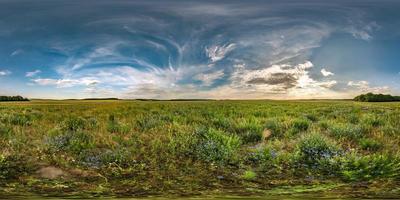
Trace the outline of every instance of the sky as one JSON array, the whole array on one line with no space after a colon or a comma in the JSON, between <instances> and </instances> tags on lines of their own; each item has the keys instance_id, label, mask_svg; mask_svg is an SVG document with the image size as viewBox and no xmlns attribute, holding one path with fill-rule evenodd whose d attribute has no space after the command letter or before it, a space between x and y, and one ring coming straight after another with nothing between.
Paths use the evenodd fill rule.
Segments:
<instances>
[{"instance_id":1,"label":"sky","mask_svg":"<svg viewBox=\"0 0 400 200\"><path fill-rule=\"evenodd\" d=\"M170 99L187 98L234 99L278 99L347 98L366 92L400 94L400 1L378 0L339 1L295 0L226 0L210 1L190 0L170 1L136 0L132 1L112 0L72 0L68 1L54 0L0 0L0 95L21 95L31 98L52 98L56 99L79 98L100 98L105 97Z\"/></svg>"}]
</instances>

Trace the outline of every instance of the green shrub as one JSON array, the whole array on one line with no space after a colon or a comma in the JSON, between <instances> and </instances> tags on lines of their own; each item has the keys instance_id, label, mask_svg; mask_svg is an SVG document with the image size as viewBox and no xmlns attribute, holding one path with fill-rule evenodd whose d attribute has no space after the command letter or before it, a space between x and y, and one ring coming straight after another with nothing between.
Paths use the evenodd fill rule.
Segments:
<instances>
[{"instance_id":1,"label":"green shrub","mask_svg":"<svg viewBox=\"0 0 400 200\"><path fill-rule=\"evenodd\" d=\"M257 149L254 151L250 152L248 156L246 158L247 163L253 165L260 165L262 169L269 170L270 170L275 167L275 160L277 157L277 151L269 145L262 148Z\"/></svg>"},{"instance_id":2,"label":"green shrub","mask_svg":"<svg viewBox=\"0 0 400 200\"><path fill-rule=\"evenodd\" d=\"M262 139L262 135L261 131L257 132L248 131L250 132L246 132L242 137L243 142L244 144L260 142Z\"/></svg>"},{"instance_id":3,"label":"green shrub","mask_svg":"<svg viewBox=\"0 0 400 200\"><path fill-rule=\"evenodd\" d=\"M61 132L56 130L49 134L52 135L45 140L47 140L46 142L49 146L50 150L55 151L64 151L69 152L74 154L78 154L83 151L87 149L93 148L95 146L94 142L94 138L89 134L84 132L71 132L73 131L65 132Z\"/></svg>"},{"instance_id":4,"label":"green shrub","mask_svg":"<svg viewBox=\"0 0 400 200\"><path fill-rule=\"evenodd\" d=\"M347 121L352 124L356 124L359 123L360 119L360 116L356 114L348 114L346 117Z\"/></svg>"},{"instance_id":5,"label":"green shrub","mask_svg":"<svg viewBox=\"0 0 400 200\"><path fill-rule=\"evenodd\" d=\"M318 123L318 125L322 130L326 130L330 127L331 123L329 121L325 120L321 121Z\"/></svg>"},{"instance_id":6,"label":"green shrub","mask_svg":"<svg viewBox=\"0 0 400 200\"><path fill-rule=\"evenodd\" d=\"M62 125L62 129L66 131L77 131L84 130L86 127L86 122L84 118L80 117L70 116L64 121Z\"/></svg>"},{"instance_id":7,"label":"green shrub","mask_svg":"<svg viewBox=\"0 0 400 200\"><path fill-rule=\"evenodd\" d=\"M78 157L79 160L81 165L88 167L95 168L101 168L101 167L114 164L119 166L120 167L129 167L130 163L131 165L133 161L131 158L132 155L130 151L129 151L125 148L119 148L115 149L88 149L81 152Z\"/></svg>"},{"instance_id":8,"label":"green shrub","mask_svg":"<svg viewBox=\"0 0 400 200\"><path fill-rule=\"evenodd\" d=\"M361 149L366 150L372 151L376 151L382 148L383 145L379 142L373 139L367 138L362 138L361 140L360 138L359 144L361 148Z\"/></svg>"},{"instance_id":9,"label":"green shrub","mask_svg":"<svg viewBox=\"0 0 400 200\"><path fill-rule=\"evenodd\" d=\"M250 181L256 179L257 174L253 171L249 170L246 170L242 176L243 179Z\"/></svg>"},{"instance_id":10,"label":"green shrub","mask_svg":"<svg viewBox=\"0 0 400 200\"><path fill-rule=\"evenodd\" d=\"M28 115L27 115L16 113L9 115L8 122L9 123L13 125L26 126L28 126L32 124L31 119Z\"/></svg>"},{"instance_id":11,"label":"green shrub","mask_svg":"<svg viewBox=\"0 0 400 200\"><path fill-rule=\"evenodd\" d=\"M347 156L342 158L341 171L342 178L347 181L363 181L376 180L380 178L389 178L398 179L400 176L400 162L399 158L396 158L388 155L382 154L374 154L370 155L362 156L355 154L350 154Z\"/></svg>"},{"instance_id":12,"label":"green shrub","mask_svg":"<svg viewBox=\"0 0 400 200\"><path fill-rule=\"evenodd\" d=\"M322 160L330 159L339 155L340 154L340 150L337 145L330 141L329 139L322 135L317 133L312 133L302 138L299 142L297 146L296 155L297 153L298 158L297 162L313 167L318 165L319 161Z\"/></svg>"},{"instance_id":13,"label":"green shrub","mask_svg":"<svg viewBox=\"0 0 400 200\"><path fill-rule=\"evenodd\" d=\"M363 127L359 125L347 124L341 124L339 125L332 125L332 126L328 128L329 132L335 137L339 139L349 139L355 141L356 141L360 138L364 137L364 134L366 131Z\"/></svg>"},{"instance_id":14,"label":"green shrub","mask_svg":"<svg viewBox=\"0 0 400 200\"><path fill-rule=\"evenodd\" d=\"M290 136L291 135L294 135L298 133L303 132L307 130L308 130L309 126L310 126L310 122L308 120L304 119L296 119L292 122L291 127L288 132Z\"/></svg>"},{"instance_id":15,"label":"green shrub","mask_svg":"<svg viewBox=\"0 0 400 200\"><path fill-rule=\"evenodd\" d=\"M0 123L0 138L9 138L12 134L13 129L12 131L12 129Z\"/></svg>"},{"instance_id":16,"label":"green shrub","mask_svg":"<svg viewBox=\"0 0 400 200\"><path fill-rule=\"evenodd\" d=\"M265 124L265 128L271 131L273 137L283 137L285 132L286 132L287 128L284 123L275 118L271 118L273 119L268 119Z\"/></svg>"},{"instance_id":17,"label":"green shrub","mask_svg":"<svg viewBox=\"0 0 400 200\"><path fill-rule=\"evenodd\" d=\"M251 117L248 119L242 119L237 123L235 127L235 131L238 135L242 136L243 143L247 144L250 143L260 142L262 138L262 134L263 128L259 121L254 118L255 117Z\"/></svg>"},{"instance_id":18,"label":"green shrub","mask_svg":"<svg viewBox=\"0 0 400 200\"><path fill-rule=\"evenodd\" d=\"M232 122L229 118L221 117L215 117L217 118L213 118L212 121L213 125L218 129L222 129L226 131L230 130L234 127L234 123L232 123Z\"/></svg>"},{"instance_id":19,"label":"green shrub","mask_svg":"<svg viewBox=\"0 0 400 200\"><path fill-rule=\"evenodd\" d=\"M310 113L308 114L306 114L304 115L306 119L310 120L310 121L314 122L318 121L318 119L315 113L311 113L313 114Z\"/></svg>"},{"instance_id":20,"label":"green shrub","mask_svg":"<svg viewBox=\"0 0 400 200\"><path fill-rule=\"evenodd\" d=\"M19 177L31 172L33 167L28 164L26 160L23 157L15 155L6 156L6 155L0 153L0 180L6 179L4 180L12 179L16 179ZM1 181L0 181L0 185L1 185Z\"/></svg>"},{"instance_id":21,"label":"green shrub","mask_svg":"<svg viewBox=\"0 0 400 200\"><path fill-rule=\"evenodd\" d=\"M141 131L146 131L156 127L160 126L162 122L157 116L153 115L146 115L137 119L136 122L137 128Z\"/></svg>"},{"instance_id":22,"label":"green shrub","mask_svg":"<svg viewBox=\"0 0 400 200\"><path fill-rule=\"evenodd\" d=\"M391 137L396 136L400 136L400 128L396 128L392 126L388 125L384 125L386 126L381 127L381 131L386 135L384 136Z\"/></svg>"},{"instance_id":23,"label":"green shrub","mask_svg":"<svg viewBox=\"0 0 400 200\"><path fill-rule=\"evenodd\" d=\"M234 135L229 135L219 130L211 129L206 130L201 130L197 133L201 136L200 143L198 149L200 158L204 160L209 162L222 163L230 161L234 159L235 154L240 147L241 141L239 137Z\"/></svg>"},{"instance_id":24,"label":"green shrub","mask_svg":"<svg viewBox=\"0 0 400 200\"><path fill-rule=\"evenodd\" d=\"M370 114L368 115L367 115L362 118L362 122L367 125L374 127L378 127L379 126L384 125L384 121L378 117L374 115Z\"/></svg>"}]
</instances>

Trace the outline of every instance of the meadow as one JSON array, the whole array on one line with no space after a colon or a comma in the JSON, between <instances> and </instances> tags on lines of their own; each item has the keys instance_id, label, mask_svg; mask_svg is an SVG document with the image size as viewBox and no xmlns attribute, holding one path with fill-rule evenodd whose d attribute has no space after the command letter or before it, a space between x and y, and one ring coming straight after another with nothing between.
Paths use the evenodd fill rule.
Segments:
<instances>
[{"instance_id":1,"label":"meadow","mask_svg":"<svg viewBox=\"0 0 400 200\"><path fill-rule=\"evenodd\" d=\"M68 100L62 101L35 100L28 102L0 102L0 194L11 194L32 193L44 195L77 195L98 196L103 195L126 196L171 195L192 195L213 193L256 194L265 191L279 190L288 191L287 187L296 188L292 191L334 190L341 192L384 193L399 194L400 178L400 103L374 103L332 100L306 101L150 101L124 100Z\"/></svg>"}]
</instances>

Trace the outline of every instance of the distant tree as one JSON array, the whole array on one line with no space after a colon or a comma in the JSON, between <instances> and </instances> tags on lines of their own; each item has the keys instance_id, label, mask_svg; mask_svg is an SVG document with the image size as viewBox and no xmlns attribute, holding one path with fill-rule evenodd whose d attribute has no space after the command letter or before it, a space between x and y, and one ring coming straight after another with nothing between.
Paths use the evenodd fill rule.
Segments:
<instances>
[{"instance_id":1,"label":"distant tree","mask_svg":"<svg viewBox=\"0 0 400 200\"><path fill-rule=\"evenodd\" d=\"M0 96L0 101L29 101L29 99L23 97L18 95L19 96Z\"/></svg>"},{"instance_id":2,"label":"distant tree","mask_svg":"<svg viewBox=\"0 0 400 200\"><path fill-rule=\"evenodd\" d=\"M363 94L355 97L354 99L355 101L368 102L385 102L400 101L400 96L394 96L386 94L380 94L366 93L368 94Z\"/></svg>"}]
</instances>

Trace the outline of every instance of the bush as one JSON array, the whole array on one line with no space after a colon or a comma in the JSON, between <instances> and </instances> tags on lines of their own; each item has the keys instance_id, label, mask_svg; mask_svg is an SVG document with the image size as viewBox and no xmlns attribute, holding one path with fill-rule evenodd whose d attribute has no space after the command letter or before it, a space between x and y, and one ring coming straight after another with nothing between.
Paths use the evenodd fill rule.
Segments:
<instances>
[{"instance_id":1,"label":"bush","mask_svg":"<svg viewBox=\"0 0 400 200\"><path fill-rule=\"evenodd\" d=\"M263 128L257 120L253 118L249 118L251 119L241 119L237 124L235 128L235 130L238 135L242 136L243 142L244 144L260 142L262 139L262 134Z\"/></svg>"},{"instance_id":2,"label":"bush","mask_svg":"<svg viewBox=\"0 0 400 200\"><path fill-rule=\"evenodd\" d=\"M0 102L3 101L29 101L28 99L21 96L0 96Z\"/></svg>"},{"instance_id":3,"label":"bush","mask_svg":"<svg viewBox=\"0 0 400 200\"><path fill-rule=\"evenodd\" d=\"M265 124L265 128L271 131L273 137L280 137L284 136L285 131L286 133L287 128L284 123L275 118L267 120Z\"/></svg>"},{"instance_id":4,"label":"bush","mask_svg":"<svg viewBox=\"0 0 400 200\"><path fill-rule=\"evenodd\" d=\"M289 133L290 135L294 135L301 132L305 131L309 128L310 124L310 122L308 120L304 119L295 119L292 123L290 130L289 128Z\"/></svg>"},{"instance_id":5,"label":"bush","mask_svg":"<svg viewBox=\"0 0 400 200\"><path fill-rule=\"evenodd\" d=\"M342 124L338 125L333 125L329 128L328 129L331 134L335 137L339 139L349 139L355 141L359 140L358 139L363 137L366 131L363 127L359 125L347 124Z\"/></svg>"},{"instance_id":6,"label":"bush","mask_svg":"<svg viewBox=\"0 0 400 200\"><path fill-rule=\"evenodd\" d=\"M399 158L392 157L387 155L377 154L362 156L355 154L351 154L342 158L341 171L342 178L347 181L364 181L375 180L379 178L391 178L398 179L400 176L400 162Z\"/></svg>"},{"instance_id":7,"label":"bush","mask_svg":"<svg viewBox=\"0 0 400 200\"><path fill-rule=\"evenodd\" d=\"M14 113L8 116L8 123L14 125L24 126L28 126L32 124L31 119L29 116L22 114L18 113Z\"/></svg>"},{"instance_id":8,"label":"bush","mask_svg":"<svg viewBox=\"0 0 400 200\"><path fill-rule=\"evenodd\" d=\"M363 94L355 97L354 99L355 101L368 102L387 102L396 101L400 101L400 96L395 96L380 94L366 93L368 94Z\"/></svg>"},{"instance_id":9,"label":"bush","mask_svg":"<svg viewBox=\"0 0 400 200\"><path fill-rule=\"evenodd\" d=\"M370 114L365 116L364 116L362 120L363 123L370 126L375 127L377 127L383 125L384 123L380 118L374 115Z\"/></svg>"},{"instance_id":10,"label":"bush","mask_svg":"<svg viewBox=\"0 0 400 200\"><path fill-rule=\"evenodd\" d=\"M241 141L239 137L234 135L228 135L221 131L213 129L209 129L207 130L202 130L198 133L201 137L199 147L198 145L198 150L200 158L204 160L209 162L220 163L228 162L233 160L235 154L240 147Z\"/></svg>"},{"instance_id":11,"label":"bush","mask_svg":"<svg viewBox=\"0 0 400 200\"><path fill-rule=\"evenodd\" d=\"M12 129L0 123L0 137L3 138L9 138L12 134Z\"/></svg>"},{"instance_id":12,"label":"bush","mask_svg":"<svg viewBox=\"0 0 400 200\"><path fill-rule=\"evenodd\" d=\"M278 155L276 150L269 146L265 146L265 147L258 149L255 150L257 151L250 152L248 156L246 157L246 161L250 164L256 165L260 165L263 169L269 170L273 168L275 164L275 159L277 158L277 154Z\"/></svg>"},{"instance_id":13,"label":"bush","mask_svg":"<svg viewBox=\"0 0 400 200\"><path fill-rule=\"evenodd\" d=\"M73 116L68 118L63 122L62 127L62 129L66 131L79 131L85 129L86 125L86 121L85 119L80 117L75 117Z\"/></svg>"},{"instance_id":14,"label":"bush","mask_svg":"<svg viewBox=\"0 0 400 200\"><path fill-rule=\"evenodd\" d=\"M114 164L115 164L121 167L128 167L132 162L131 157L131 153L125 148L119 148L115 149L90 149L83 151L79 154L79 159L80 163L84 166L95 168L99 168L107 165Z\"/></svg>"},{"instance_id":15,"label":"bush","mask_svg":"<svg viewBox=\"0 0 400 200\"><path fill-rule=\"evenodd\" d=\"M112 133L120 133L124 134L129 133L129 132L131 129L131 127L127 125L119 123L119 122L114 119L114 120L111 121L111 119L108 123L107 127L107 131L111 132Z\"/></svg>"},{"instance_id":16,"label":"bush","mask_svg":"<svg viewBox=\"0 0 400 200\"><path fill-rule=\"evenodd\" d=\"M69 152L74 154L78 154L83 151L94 147L95 146L94 142L94 138L90 135L84 132L72 132L72 131L61 133L59 131L55 130L54 132L50 133L51 136L47 138L47 141L46 141L49 146L50 150L55 151L64 151Z\"/></svg>"},{"instance_id":17,"label":"bush","mask_svg":"<svg viewBox=\"0 0 400 200\"><path fill-rule=\"evenodd\" d=\"M142 131L146 131L159 126L163 122L157 116L153 115L146 115L141 117L136 120L136 124L139 130Z\"/></svg>"},{"instance_id":18,"label":"bush","mask_svg":"<svg viewBox=\"0 0 400 200\"><path fill-rule=\"evenodd\" d=\"M297 161L308 166L314 166L318 165L319 161L333 158L334 157L340 155L340 149L336 145L323 135L317 133L313 133L306 136L301 139L297 146L297 151L298 159Z\"/></svg>"},{"instance_id":19,"label":"bush","mask_svg":"<svg viewBox=\"0 0 400 200\"><path fill-rule=\"evenodd\" d=\"M242 176L243 179L250 181L256 179L257 174L253 171L249 170L246 170Z\"/></svg>"},{"instance_id":20,"label":"bush","mask_svg":"<svg viewBox=\"0 0 400 200\"><path fill-rule=\"evenodd\" d=\"M366 150L372 151L376 151L382 148L383 145L379 142L373 139L365 138L361 139L360 138L359 144L361 148L361 149Z\"/></svg>"},{"instance_id":21,"label":"bush","mask_svg":"<svg viewBox=\"0 0 400 200\"><path fill-rule=\"evenodd\" d=\"M32 167L28 165L27 161L23 158L20 156L14 155L8 156L1 154L0 155L0 180L6 179L16 179L20 176L22 176L26 173L28 173L32 171ZM0 181L0 185L1 185L1 181Z\"/></svg>"}]
</instances>

